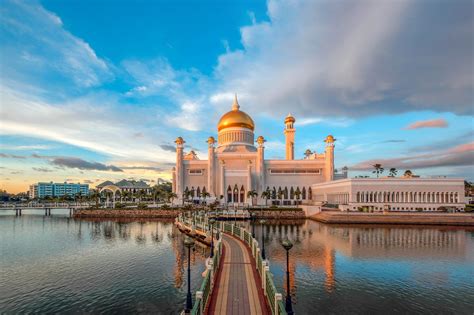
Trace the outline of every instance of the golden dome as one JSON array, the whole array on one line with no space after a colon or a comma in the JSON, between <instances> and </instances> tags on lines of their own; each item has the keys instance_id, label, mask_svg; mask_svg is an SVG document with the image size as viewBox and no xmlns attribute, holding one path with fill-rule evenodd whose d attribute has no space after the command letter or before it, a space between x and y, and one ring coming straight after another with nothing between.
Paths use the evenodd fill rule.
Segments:
<instances>
[{"instance_id":1,"label":"golden dome","mask_svg":"<svg viewBox=\"0 0 474 315\"><path fill-rule=\"evenodd\" d=\"M250 129L253 131L255 127L254 123L252 119L249 115L244 112L239 110L240 107L237 100L237 96L235 96L233 105L232 106L232 110L224 114L219 121L218 126L218 131L222 131L220 130L231 127L242 127Z\"/></svg>"}]
</instances>

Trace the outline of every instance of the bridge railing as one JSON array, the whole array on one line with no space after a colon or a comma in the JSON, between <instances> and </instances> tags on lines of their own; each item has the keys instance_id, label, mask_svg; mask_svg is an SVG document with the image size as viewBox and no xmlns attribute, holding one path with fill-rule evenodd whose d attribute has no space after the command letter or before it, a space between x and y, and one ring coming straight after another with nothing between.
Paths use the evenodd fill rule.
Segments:
<instances>
[{"instance_id":1,"label":"bridge railing","mask_svg":"<svg viewBox=\"0 0 474 315\"><path fill-rule=\"evenodd\" d=\"M244 243L248 245L255 260L257 270L260 276L262 288L273 315L287 315L282 300L282 294L277 291L274 282L273 275L269 269L269 261L262 259L258 241L244 228L228 222L221 221L216 225L219 230L241 239ZM205 310L211 294L221 258L222 248L221 238L215 242L214 257L206 259L206 274L200 288L196 293L196 301L192 310L192 314L198 315L202 314ZM177 220L185 224L205 232L210 233L206 217L200 217L190 218L180 215Z\"/></svg>"},{"instance_id":2,"label":"bridge railing","mask_svg":"<svg viewBox=\"0 0 474 315\"><path fill-rule=\"evenodd\" d=\"M282 301L282 294L277 292L274 282L272 274L269 269L269 261L262 259L258 241L253 237L251 233L244 228L231 223L220 221L220 229L240 239L249 246L253 257L256 263L256 267L262 281L261 283L264 293L273 315L287 315L286 311Z\"/></svg>"}]
</instances>

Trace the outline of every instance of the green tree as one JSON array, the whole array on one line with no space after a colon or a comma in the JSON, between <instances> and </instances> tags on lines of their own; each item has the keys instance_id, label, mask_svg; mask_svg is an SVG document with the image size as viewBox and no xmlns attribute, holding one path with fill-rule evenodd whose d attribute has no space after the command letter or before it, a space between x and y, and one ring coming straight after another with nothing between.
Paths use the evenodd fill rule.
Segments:
<instances>
[{"instance_id":1,"label":"green tree","mask_svg":"<svg viewBox=\"0 0 474 315\"><path fill-rule=\"evenodd\" d=\"M295 196L297 200L297 204L299 204L299 200L302 193L301 192L299 189L299 186L294 193Z\"/></svg>"},{"instance_id":2,"label":"green tree","mask_svg":"<svg viewBox=\"0 0 474 315\"><path fill-rule=\"evenodd\" d=\"M251 190L247 192L247 198L251 198L252 202L252 207L254 204L254 198L258 196L258 195L257 191L253 190Z\"/></svg>"},{"instance_id":3,"label":"green tree","mask_svg":"<svg viewBox=\"0 0 474 315\"><path fill-rule=\"evenodd\" d=\"M379 175L383 173L384 169L381 164L377 163L378 164L371 165L374 167L374 171L371 172L375 174L376 174L376 175L378 179Z\"/></svg>"},{"instance_id":4,"label":"green tree","mask_svg":"<svg viewBox=\"0 0 474 315\"><path fill-rule=\"evenodd\" d=\"M265 206L267 206L267 202L269 198L270 200L271 196L271 193L268 189L266 190L261 193L261 196L264 200L265 198Z\"/></svg>"},{"instance_id":5,"label":"green tree","mask_svg":"<svg viewBox=\"0 0 474 315\"><path fill-rule=\"evenodd\" d=\"M205 203L206 199L206 198L210 197L210 193L206 192L208 191L203 191L201 194L201 196L204 200Z\"/></svg>"},{"instance_id":6,"label":"green tree","mask_svg":"<svg viewBox=\"0 0 474 315\"><path fill-rule=\"evenodd\" d=\"M406 170L404 173L404 177L412 177L413 175L412 171L410 170Z\"/></svg>"},{"instance_id":7,"label":"green tree","mask_svg":"<svg viewBox=\"0 0 474 315\"><path fill-rule=\"evenodd\" d=\"M398 172L396 168L390 168L389 173L389 177L394 177L397 175L397 171Z\"/></svg>"}]
</instances>

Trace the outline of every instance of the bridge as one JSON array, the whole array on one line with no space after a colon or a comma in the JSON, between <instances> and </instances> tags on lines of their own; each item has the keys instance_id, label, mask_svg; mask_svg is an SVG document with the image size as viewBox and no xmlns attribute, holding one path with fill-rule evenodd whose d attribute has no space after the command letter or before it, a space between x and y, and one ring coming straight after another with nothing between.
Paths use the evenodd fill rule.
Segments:
<instances>
[{"instance_id":1,"label":"bridge","mask_svg":"<svg viewBox=\"0 0 474 315\"><path fill-rule=\"evenodd\" d=\"M213 255L206 259L206 269L204 273L204 278L199 290L194 295L194 304L189 314L277 314L286 315L281 293L278 293L275 287L272 274L269 269L269 261L262 258L261 252L258 241L245 229L229 222L221 221L216 221L213 228L220 233L215 233ZM201 242L208 243L212 234L210 222L206 216L201 216L190 218L182 214L176 219L176 224L180 230Z\"/></svg>"},{"instance_id":2,"label":"bridge","mask_svg":"<svg viewBox=\"0 0 474 315\"><path fill-rule=\"evenodd\" d=\"M75 210L88 208L92 205L88 204L82 204L74 203L76 204L62 203L4 203L0 205L0 211L6 211L11 210L15 211L15 216L21 216L23 210L31 210L44 211L45 216L51 216L51 209L68 209L71 216Z\"/></svg>"}]
</instances>

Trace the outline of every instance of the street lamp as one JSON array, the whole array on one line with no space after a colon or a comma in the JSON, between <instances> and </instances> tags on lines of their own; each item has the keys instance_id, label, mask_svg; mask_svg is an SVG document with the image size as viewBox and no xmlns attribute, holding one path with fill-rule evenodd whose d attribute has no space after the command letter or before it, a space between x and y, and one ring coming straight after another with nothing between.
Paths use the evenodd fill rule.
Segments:
<instances>
[{"instance_id":1,"label":"street lamp","mask_svg":"<svg viewBox=\"0 0 474 315\"><path fill-rule=\"evenodd\" d=\"M262 252L261 250L262 259L264 260L266 259L265 254L265 246L264 242L265 238L265 233L263 224L266 222L264 219L261 219L260 222L262 229Z\"/></svg>"},{"instance_id":2,"label":"street lamp","mask_svg":"<svg viewBox=\"0 0 474 315\"><path fill-rule=\"evenodd\" d=\"M188 248L188 286L186 302L185 313L190 314L193 307L192 300L191 290L190 265L190 260L191 250L194 246L194 241L193 239L189 237L185 237L184 242L184 246Z\"/></svg>"},{"instance_id":3,"label":"street lamp","mask_svg":"<svg viewBox=\"0 0 474 315\"><path fill-rule=\"evenodd\" d=\"M209 224L211 228L211 247L210 245L211 249L210 258L213 258L214 256L214 249L213 232L213 226L216 221L214 221L216 220L212 218L208 220Z\"/></svg>"},{"instance_id":4,"label":"street lamp","mask_svg":"<svg viewBox=\"0 0 474 315\"><path fill-rule=\"evenodd\" d=\"M253 211L251 214L252 233L252 237L255 238L255 214Z\"/></svg>"},{"instance_id":5,"label":"street lamp","mask_svg":"<svg viewBox=\"0 0 474 315\"><path fill-rule=\"evenodd\" d=\"M292 304L290 290L290 283L289 262L289 252L293 245L288 239L285 239L281 244L284 248L286 250L287 264L287 272L286 270L287 278L287 292L285 309L288 315L293 315Z\"/></svg>"}]
</instances>

